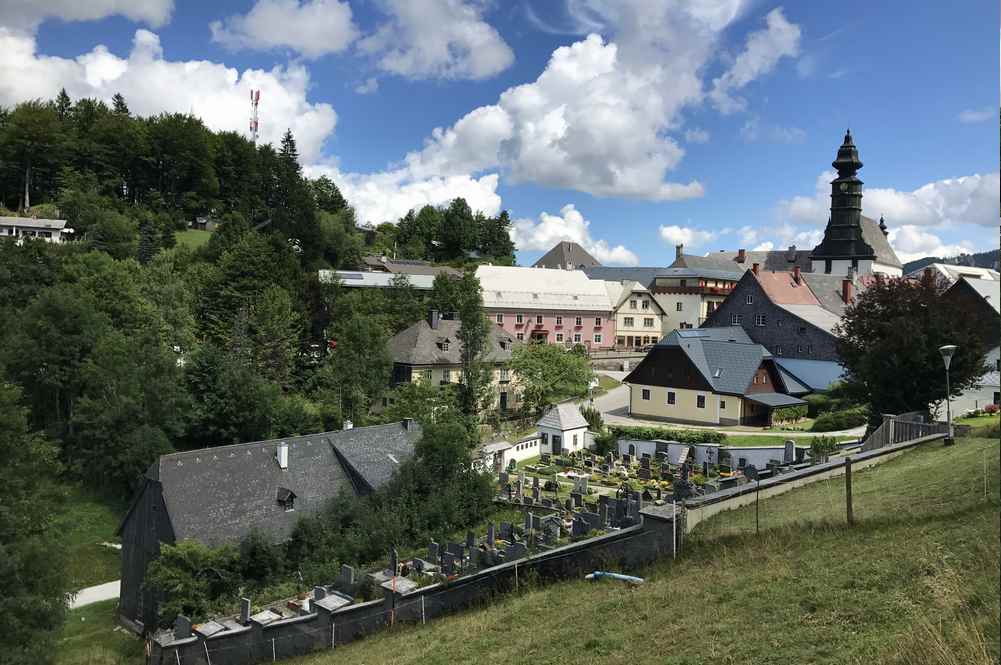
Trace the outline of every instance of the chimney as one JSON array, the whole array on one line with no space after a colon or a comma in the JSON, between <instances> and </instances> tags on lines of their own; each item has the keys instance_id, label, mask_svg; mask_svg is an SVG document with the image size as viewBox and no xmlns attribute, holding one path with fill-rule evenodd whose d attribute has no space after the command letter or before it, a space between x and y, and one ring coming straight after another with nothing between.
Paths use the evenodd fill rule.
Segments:
<instances>
[{"instance_id":1,"label":"chimney","mask_svg":"<svg viewBox=\"0 0 1001 665\"><path fill-rule=\"evenodd\" d=\"M342 426L342 430L349 430L353 429L353 422L349 419L345 419L343 422Z\"/></svg>"},{"instance_id":2,"label":"chimney","mask_svg":"<svg viewBox=\"0 0 1001 665\"><path fill-rule=\"evenodd\" d=\"M801 271L801 267L797 264L793 269L793 274L794 282L798 285L802 283Z\"/></svg>"},{"instance_id":3,"label":"chimney","mask_svg":"<svg viewBox=\"0 0 1001 665\"><path fill-rule=\"evenodd\" d=\"M738 250L738 253L735 261L739 263L744 263L746 259L746 250L742 248Z\"/></svg>"},{"instance_id":4,"label":"chimney","mask_svg":"<svg viewBox=\"0 0 1001 665\"><path fill-rule=\"evenodd\" d=\"M276 449L276 458L281 469L288 469L288 442L280 442Z\"/></svg>"},{"instance_id":5,"label":"chimney","mask_svg":"<svg viewBox=\"0 0 1001 665\"><path fill-rule=\"evenodd\" d=\"M934 279L933 268L929 267L925 267L923 271L922 280L923 283L928 284L933 283Z\"/></svg>"},{"instance_id":6,"label":"chimney","mask_svg":"<svg viewBox=\"0 0 1001 665\"><path fill-rule=\"evenodd\" d=\"M842 280L842 298L845 304L850 304L853 298L853 289L854 287L853 282L850 278L846 278Z\"/></svg>"},{"instance_id":7,"label":"chimney","mask_svg":"<svg viewBox=\"0 0 1001 665\"><path fill-rule=\"evenodd\" d=\"M404 430L411 431L415 428L415 420L412 418L404 418L402 422Z\"/></svg>"},{"instance_id":8,"label":"chimney","mask_svg":"<svg viewBox=\"0 0 1001 665\"><path fill-rule=\"evenodd\" d=\"M682 258L683 254L684 246L683 244L677 244L676 247L676 259L678 259Z\"/></svg>"},{"instance_id":9,"label":"chimney","mask_svg":"<svg viewBox=\"0 0 1001 665\"><path fill-rule=\"evenodd\" d=\"M441 318L440 312L436 309L433 309L429 311L428 322L432 329L436 330L438 329Z\"/></svg>"},{"instance_id":10,"label":"chimney","mask_svg":"<svg viewBox=\"0 0 1001 665\"><path fill-rule=\"evenodd\" d=\"M787 262L791 263L795 262L796 258L796 245L790 245L788 249Z\"/></svg>"},{"instance_id":11,"label":"chimney","mask_svg":"<svg viewBox=\"0 0 1001 665\"><path fill-rule=\"evenodd\" d=\"M758 275L759 271L759 263L753 263L752 266L752 271L754 275Z\"/></svg>"}]
</instances>

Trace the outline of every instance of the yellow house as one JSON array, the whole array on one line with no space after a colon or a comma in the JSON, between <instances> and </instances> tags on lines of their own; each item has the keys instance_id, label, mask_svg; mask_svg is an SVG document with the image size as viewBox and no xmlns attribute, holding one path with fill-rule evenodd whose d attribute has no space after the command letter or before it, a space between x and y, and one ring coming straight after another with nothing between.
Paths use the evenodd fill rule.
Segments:
<instances>
[{"instance_id":1,"label":"yellow house","mask_svg":"<svg viewBox=\"0 0 1001 665\"><path fill-rule=\"evenodd\" d=\"M457 320L442 319L437 311L432 311L428 318L412 325L389 340L389 350L394 363L392 379L393 385L410 382L429 382L435 385L443 385L459 383L461 379L461 344L458 335L462 323ZM507 366L516 344L520 344L512 335L499 327L491 325L488 329L488 349L485 360L491 367L491 392L490 407L504 411L517 409L520 405L517 383Z\"/></svg>"},{"instance_id":2,"label":"yellow house","mask_svg":"<svg viewBox=\"0 0 1001 665\"><path fill-rule=\"evenodd\" d=\"M666 317L664 310L647 288L637 281L627 280L620 282L606 281L610 297L614 305L615 321L615 346L619 349L639 348L659 341L664 329Z\"/></svg>"},{"instance_id":3,"label":"yellow house","mask_svg":"<svg viewBox=\"0 0 1001 665\"><path fill-rule=\"evenodd\" d=\"M773 409L806 403L789 392L802 394L809 391L774 363L770 354L763 346L753 343L741 327L675 330L657 344L625 379L630 388L630 414L636 418L705 425L765 425L770 423Z\"/></svg>"}]
</instances>

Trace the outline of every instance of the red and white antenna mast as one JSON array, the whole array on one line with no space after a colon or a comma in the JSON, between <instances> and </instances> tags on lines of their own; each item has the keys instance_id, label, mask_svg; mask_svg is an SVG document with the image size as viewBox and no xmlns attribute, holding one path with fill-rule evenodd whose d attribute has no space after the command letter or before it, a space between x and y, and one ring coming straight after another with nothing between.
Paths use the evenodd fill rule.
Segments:
<instances>
[{"instance_id":1,"label":"red and white antenna mast","mask_svg":"<svg viewBox=\"0 0 1001 665\"><path fill-rule=\"evenodd\" d=\"M249 127L252 141L256 144L259 134L258 108L260 97L260 90L250 90L251 112Z\"/></svg>"}]
</instances>

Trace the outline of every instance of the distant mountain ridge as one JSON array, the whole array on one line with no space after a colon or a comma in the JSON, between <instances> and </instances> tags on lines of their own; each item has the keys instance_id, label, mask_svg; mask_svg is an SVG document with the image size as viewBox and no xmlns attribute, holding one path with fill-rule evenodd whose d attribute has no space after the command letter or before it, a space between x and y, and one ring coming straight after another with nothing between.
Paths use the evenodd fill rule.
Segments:
<instances>
[{"instance_id":1,"label":"distant mountain ridge","mask_svg":"<svg viewBox=\"0 0 1001 665\"><path fill-rule=\"evenodd\" d=\"M933 257L926 257L905 263L904 268L904 275L934 263L942 263L954 265L999 269L999 250L989 250L989 251L972 254L962 254L956 257L947 258Z\"/></svg>"}]
</instances>

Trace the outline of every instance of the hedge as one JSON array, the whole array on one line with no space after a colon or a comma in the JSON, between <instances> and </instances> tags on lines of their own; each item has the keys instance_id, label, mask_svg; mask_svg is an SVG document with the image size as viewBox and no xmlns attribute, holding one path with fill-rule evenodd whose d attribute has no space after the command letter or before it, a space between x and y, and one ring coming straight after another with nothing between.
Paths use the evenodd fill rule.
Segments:
<instances>
[{"instance_id":1,"label":"hedge","mask_svg":"<svg viewBox=\"0 0 1001 665\"><path fill-rule=\"evenodd\" d=\"M798 420L807 416L808 410L808 405L796 405L773 409L772 418L774 422L790 422Z\"/></svg>"},{"instance_id":2,"label":"hedge","mask_svg":"<svg viewBox=\"0 0 1001 665\"><path fill-rule=\"evenodd\" d=\"M851 428L868 423L868 416L866 410L861 407L854 408L841 411L835 411L824 413L818 416L811 428L812 432L825 432L842 430Z\"/></svg>"},{"instance_id":3,"label":"hedge","mask_svg":"<svg viewBox=\"0 0 1001 665\"><path fill-rule=\"evenodd\" d=\"M609 425L610 431L618 438L625 438L641 440L647 440L660 439L688 444L705 443L724 443L726 439L726 434L712 430L697 430L613 425Z\"/></svg>"}]
</instances>

